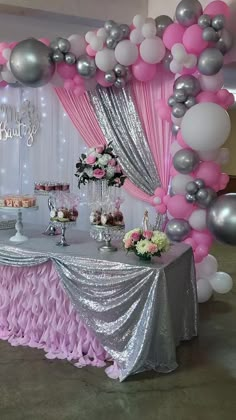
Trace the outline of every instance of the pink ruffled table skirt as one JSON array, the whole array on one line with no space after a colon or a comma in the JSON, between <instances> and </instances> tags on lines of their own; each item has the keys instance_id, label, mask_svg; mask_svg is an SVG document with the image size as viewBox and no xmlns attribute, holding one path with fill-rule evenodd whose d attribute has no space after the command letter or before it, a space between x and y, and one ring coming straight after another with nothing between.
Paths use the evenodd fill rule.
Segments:
<instances>
[{"instance_id":1,"label":"pink ruffled table skirt","mask_svg":"<svg viewBox=\"0 0 236 420\"><path fill-rule=\"evenodd\" d=\"M89 365L100 367L105 367L111 358L102 346L94 333L90 331L80 318L62 287L56 271L51 261L34 267L26 267L22 268L9 266L0 266L0 339L6 340L13 346L21 345L45 350L47 359L65 359L71 362L78 368ZM115 379L119 377L119 370L116 363L112 362L110 366L105 369L108 376Z\"/></svg>"}]
</instances>

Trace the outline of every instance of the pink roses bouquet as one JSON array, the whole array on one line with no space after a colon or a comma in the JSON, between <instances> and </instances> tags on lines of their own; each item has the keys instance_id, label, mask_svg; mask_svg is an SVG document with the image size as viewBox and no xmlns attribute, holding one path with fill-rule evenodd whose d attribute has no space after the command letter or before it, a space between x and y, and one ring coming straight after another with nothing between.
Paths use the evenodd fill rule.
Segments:
<instances>
[{"instance_id":1,"label":"pink roses bouquet","mask_svg":"<svg viewBox=\"0 0 236 420\"><path fill-rule=\"evenodd\" d=\"M142 259L148 260L153 256L161 256L161 254L168 251L170 247L170 243L168 238L166 234L162 232L149 230L144 231L140 228L136 228L126 233L126 234L123 240L125 249L129 252L130 251L134 252L138 256Z\"/></svg>"},{"instance_id":2,"label":"pink roses bouquet","mask_svg":"<svg viewBox=\"0 0 236 420\"><path fill-rule=\"evenodd\" d=\"M82 183L84 185L90 181L95 181L105 179L108 181L108 186L113 186L120 187L123 185L126 178L118 162L117 157L114 153L111 144L106 145L101 145L89 149L87 154L82 154L79 161L76 165L77 170L75 176L79 177L78 181L78 185L79 189Z\"/></svg>"}]
</instances>

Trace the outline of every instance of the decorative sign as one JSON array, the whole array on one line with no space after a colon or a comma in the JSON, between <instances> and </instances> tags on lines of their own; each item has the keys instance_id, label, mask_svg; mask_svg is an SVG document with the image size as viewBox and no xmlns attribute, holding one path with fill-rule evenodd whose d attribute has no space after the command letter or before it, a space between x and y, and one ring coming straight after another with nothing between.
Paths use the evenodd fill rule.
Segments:
<instances>
[{"instance_id":1,"label":"decorative sign","mask_svg":"<svg viewBox=\"0 0 236 420\"><path fill-rule=\"evenodd\" d=\"M28 100L27 100L22 103L19 109L13 106L6 104L0 104L0 141L5 141L18 138L26 141L26 146L31 147L35 141L35 137L40 127L40 121L39 114L34 105Z\"/></svg>"}]
</instances>

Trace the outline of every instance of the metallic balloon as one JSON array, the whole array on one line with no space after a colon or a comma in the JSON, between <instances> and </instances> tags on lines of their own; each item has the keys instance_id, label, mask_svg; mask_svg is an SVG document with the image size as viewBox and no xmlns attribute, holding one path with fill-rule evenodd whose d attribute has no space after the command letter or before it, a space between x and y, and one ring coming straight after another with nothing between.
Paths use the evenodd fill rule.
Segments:
<instances>
[{"instance_id":1,"label":"metallic balloon","mask_svg":"<svg viewBox=\"0 0 236 420\"><path fill-rule=\"evenodd\" d=\"M94 58L91 57L87 55L84 55L78 58L76 65L78 73L83 77L88 79L94 76L96 72L96 66Z\"/></svg>"},{"instance_id":2,"label":"metallic balloon","mask_svg":"<svg viewBox=\"0 0 236 420\"><path fill-rule=\"evenodd\" d=\"M187 100L184 102L185 105L188 109L195 105L196 105L197 101L195 97L193 96L188 96Z\"/></svg>"},{"instance_id":3,"label":"metallic balloon","mask_svg":"<svg viewBox=\"0 0 236 420\"><path fill-rule=\"evenodd\" d=\"M32 87L37 87L42 86L49 82L55 70L55 65L52 60L51 53L52 55L52 50L41 42L33 38L32 38L19 42L13 49L10 58L10 67L13 74L17 81L27 86Z\"/></svg>"},{"instance_id":4,"label":"metallic balloon","mask_svg":"<svg viewBox=\"0 0 236 420\"><path fill-rule=\"evenodd\" d=\"M182 118L185 114L187 110L186 106L184 104L180 103L175 103L177 104L173 105L172 110L172 115L177 118Z\"/></svg>"},{"instance_id":5,"label":"metallic balloon","mask_svg":"<svg viewBox=\"0 0 236 420\"><path fill-rule=\"evenodd\" d=\"M186 188L186 192L193 195L196 194L199 189L199 188L195 182L193 181L191 181L187 183Z\"/></svg>"},{"instance_id":6,"label":"metallic balloon","mask_svg":"<svg viewBox=\"0 0 236 420\"><path fill-rule=\"evenodd\" d=\"M173 135L176 136L177 136L178 132L179 132L180 128L178 125L174 124L172 124L172 126L171 130Z\"/></svg>"},{"instance_id":7,"label":"metallic balloon","mask_svg":"<svg viewBox=\"0 0 236 420\"><path fill-rule=\"evenodd\" d=\"M210 187L200 188L199 190L196 194L196 200L199 207L204 208L208 208L215 199L217 196L216 192L211 188Z\"/></svg>"},{"instance_id":8,"label":"metallic balloon","mask_svg":"<svg viewBox=\"0 0 236 420\"><path fill-rule=\"evenodd\" d=\"M194 181L194 182L198 187L198 189L204 188L205 187L205 183L202 179L196 178Z\"/></svg>"},{"instance_id":9,"label":"metallic balloon","mask_svg":"<svg viewBox=\"0 0 236 420\"><path fill-rule=\"evenodd\" d=\"M108 49L115 49L118 43L118 42L109 36L110 37L107 37L106 41L106 45Z\"/></svg>"},{"instance_id":10,"label":"metallic balloon","mask_svg":"<svg viewBox=\"0 0 236 420\"><path fill-rule=\"evenodd\" d=\"M178 242L182 241L187 238L191 230L191 228L189 224L186 220L182 219L173 219L169 221L168 222L166 226L166 233L168 237L171 241Z\"/></svg>"},{"instance_id":11,"label":"metallic balloon","mask_svg":"<svg viewBox=\"0 0 236 420\"><path fill-rule=\"evenodd\" d=\"M128 38L128 37L130 33L130 29L129 25L125 24L121 24L120 27L120 29L122 33L122 37L123 39Z\"/></svg>"},{"instance_id":12,"label":"metallic balloon","mask_svg":"<svg viewBox=\"0 0 236 420\"><path fill-rule=\"evenodd\" d=\"M65 61L68 65L72 65L75 64L76 60L76 56L73 53L69 52L65 54Z\"/></svg>"},{"instance_id":13,"label":"metallic balloon","mask_svg":"<svg viewBox=\"0 0 236 420\"><path fill-rule=\"evenodd\" d=\"M55 50L52 55L52 60L55 62L59 63L63 61L64 61L64 54L59 50Z\"/></svg>"},{"instance_id":14,"label":"metallic balloon","mask_svg":"<svg viewBox=\"0 0 236 420\"><path fill-rule=\"evenodd\" d=\"M226 29L222 29L224 30L220 31L220 37L216 45L216 49L217 47L224 56L232 47L233 45L233 35Z\"/></svg>"},{"instance_id":15,"label":"metallic balloon","mask_svg":"<svg viewBox=\"0 0 236 420\"><path fill-rule=\"evenodd\" d=\"M215 15L217 16L213 17L212 22L211 24L214 29L218 31L218 30L222 30L224 28L225 24L225 16L223 15Z\"/></svg>"},{"instance_id":16,"label":"metallic balloon","mask_svg":"<svg viewBox=\"0 0 236 420\"><path fill-rule=\"evenodd\" d=\"M199 163L199 158L198 154L194 151L190 149L182 149L175 153L175 154L173 158L173 164L175 169L179 172L183 174L187 174L193 171L198 167Z\"/></svg>"},{"instance_id":17,"label":"metallic balloon","mask_svg":"<svg viewBox=\"0 0 236 420\"><path fill-rule=\"evenodd\" d=\"M200 16L198 20L198 25L203 29L211 26L211 17L209 15L205 14L204 14Z\"/></svg>"},{"instance_id":18,"label":"metallic balloon","mask_svg":"<svg viewBox=\"0 0 236 420\"><path fill-rule=\"evenodd\" d=\"M162 61L162 64L165 69L169 71L170 71L170 64L173 59L173 57L170 51L167 51Z\"/></svg>"},{"instance_id":19,"label":"metallic balloon","mask_svg":"<svg viewBox=\"0 0 236 420\"><path fill-rule=\"evenodd\" d=\"M58 47L61 52L65 53L69 52L71 46L69 41L67 39L63 38L59 38L57 42L58 43Z\"/></svg>"},{"instance_id":20,"label":"metallic balloon","mask_svg":"<svg viewBox=\"0 0 236 420\"><path fill-rule=\"evenodd\" d=\"M109 71L105 73L105 77L104 77L107 82L110 83L115 83L116 79L116 75L114 71L112 70L110 71Z\"/></svg>"},{"instance_id":21,"label":"metallic balloon","mask_svg":"<svg viewBox=\"0 0 236 420\"><path fill-rule=\"evenodd\" d=\"M177 89L174 91L174 95L173 95L176 102L180 102L181 103L186 101L187 97L187 95L184 89Z\"/></svg>"},{"instance_id":22,"label":"metallic balloon","mask_svg":"<svg viewBox=\"0 0 236 420\"><path fill-rule=\"evenodd\" d=\"M54 51L58 51L59 49L57 40L53 40L50 44L50 48Z\"/></svg>"},{"instance_id":23,"label":"metallic balloon","mask_svg":"<svg viewBox=\"0 0 236 420\"><path fill-rule=\"evenodd\" d=\"M207 212L207 226L210 231L216 239L223 243L236 246L236 194L227 194L219 197L212 203Z\"/></svg>"},{"instance_id":24,"label":"metallic balloon","mask_svg":"<svg viewBox=\"0 0 236 420\"><path fill-rule=\"evenodd\" d=\"M123 78L117 78L114 84L115 87L119 88L123 88L126 84L126 80Z\"/></svg>"},{"instance_id":25,"label":"metallic balloon","mask_svg":"<svg viewBox=\"0 0 236 420\"><path fill-rule=\"evenodd\" d=\"M215 29L211 27L206 27L208 28L203 29L202 36L203 40L207 41L208 42L217 42L219 39L219 35L215 30Z\"/></svg>"},{"instance_id":26,"label":"metallic balloon","mask_svg":"<svg viewBox=\"0 0 236 420\"><path fill-rule=\"evenodd\" d=\"M190 96L196 96L201 90L200 83L198 79L191 75L182 75L175 80L174 85L173 87L174 91L181 89L183 89L189 97Z\"/></svg>"},{"instance_id":27,"label":"metallic balloon","mask_svg":"<svg viewBox=\"0 0 236 420\"><path fill-rule=\"evenodd\" d=\"M117 25L115 26L113 26L110 31L110 34L109 34L112 39L116 41L120 41L121 40L123 36L121 28Z\"/></svg>"},{"instance_id":28,"label":"metallic balloon","mask_svg":"<svg viewBox=\"0 0 236 420\"><path fill-rule=\"evenodd\" d=\"M176 20L183 26L188 27L198 22L198 18L201 16L203 11L200 2L197 0L182 0L177 6L175 14Z\"/></svg>"},{"instance_id":29,"label":"metallic balloon","mask_svg":"<svg viewBox=\"0 0 236 420\"><path fill-rule=\"evenodd\" d=\"M113 20L109 20L104 23L104 27L107 33L110 33L111 29L115 26L116 26L116 24Z\"/></svg>"},{"instance_id":30,"label":"metallic balloon","mask_svg":"<svg viewBox=\"0 0 236 420\"><path fill-rule=\"evenodd\" d=\"M123 77L125 76L127 71L126 67L118 63L118 64L115 65L114 70L115 73L117 77Z\"/></svg>"},{"instance_id":31,"label":"metallic balloon","mask_svg":"<svg viewBox=\"0 0 236 420\"><path fill-rule=\"evenodd\" d=\"M224 59L222 53L216 48L206 48L200 55L198 61L198 69L200 73L204 75L208 75L208 76L217 74L220 70L222 68Z\"/></svg>"},{"instance_id":32,"label":"metallic balloon","mask_svg":"<svg viewBox=\"0 0 236 420\"><path fill-rule=\"evenodd\" d=\"M169 97L168 100L168 105L171 107L173 107L176 103L174 96L173 95Z\"/></svg>"},{"instance_id":33,"label":"metallic balloon","mask_svg":"<svg viewBox=\"0 0 236 420\"><path fill-rule=\"evenodd\" d=\"M169 16L165 15L161 15L156 18L155 19L155 20L157 31L156 35L161 38L162 38L163 35L165 30L169 25L173 23L173 21Z\"/></svg>"},{"instance_id":34,"label":"metallic balloon","mask_svg":"<svg viewBox=\"0 0 236 420\"><path fill-rule=\"evenodd\" d=\"M186 201L190 203L194 203L196 202L196 198L195 195L193 195L189 193L188 192L185 196Z\"/></svg>"}]
</instances>

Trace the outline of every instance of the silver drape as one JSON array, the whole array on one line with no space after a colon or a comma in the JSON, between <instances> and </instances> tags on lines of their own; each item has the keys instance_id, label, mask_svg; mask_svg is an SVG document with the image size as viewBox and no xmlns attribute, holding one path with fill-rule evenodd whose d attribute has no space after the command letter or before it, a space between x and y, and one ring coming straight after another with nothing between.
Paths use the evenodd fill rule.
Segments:
<instances>
[{"instance_id":1,"label":"silver drape","mask_svg":"<svg viewBox=\"0 0 236 420\"><path fill-rule=\"evenodd\" d=\"M112 145L119 158L122 167L127 176L135 185L146 193L152 196L156 188L161 186L160 179L144 132L131 93L131 89L128 84L125 88L121 89L112 88L106 89L98 86L95 91L89 92L90 101L96 114L99 123L108 144L112 140Z\"/></svg>"},{"instance_id":2,"label":"silver drape","mask_svg":"<svg viewBox=\"0 0 236 420\"><path fill-rule=\"evenodd\" d=\"M34 233L34 239L30 239L27 243L12 247L2 240L3 236L7 237L8 233L2 231L0 247L0 264L15 266L32 266L52 260L64 287L80 316L83 321L93 330L104 347L119 365L121 381L132 374L151 369L163 372L173 371L177 367L176 356L176 346L180 341L189 339L197 334L198 321L197 316L198 307L196 295L195 274L191 248L183 244L174 245L170 251L160 259L155 259L148 263L141 263L134 254L128 255L120 249L117 253L106 255L99 254L96 244L84 233L76 231L70 231L72 245L68 248L60 249L56 252L53 238L42 238L38 232ZM32 236L32 230L28 233Z\"/></svg>"}]
</instances>

